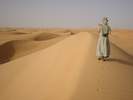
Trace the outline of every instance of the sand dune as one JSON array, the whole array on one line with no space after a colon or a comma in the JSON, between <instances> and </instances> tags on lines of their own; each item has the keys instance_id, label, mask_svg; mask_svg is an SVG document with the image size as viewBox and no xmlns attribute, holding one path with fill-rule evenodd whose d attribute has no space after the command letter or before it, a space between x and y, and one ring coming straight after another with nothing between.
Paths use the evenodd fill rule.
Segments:
<instances>
[{"instance_id":1,"label":"sand dune","mask_svg":"<svg viewBox=\"0 0 133 100\"><path fill-rule=\"evenodd\" d=\"M65 35L60 35L49 33L41 33L39 32L31 34L18 32L10 32L10 34L5 34L1 35L2 37L0 39L1 39L0 44L1 42L0 49L0 64L2 64L18 58L32 53L39 50L46 48L64 39L69 36L69 34Z\"/></svg>"},{"instance_id":2,"label":"sand dune","mask_svg":"<svg viewBox=\"0 0 133 100\"><path fill-rule=\"evenodd\" d=\"M60 35L54 34L50 33L52 34L47 33L43 33L34 38L35 41L42 41L52 39L58 37Z\"/></svg>"},{"instance_id":3,"label":"sand dune","mask_svg":"<svg viewBox=\"0 0 133 100\"><path fill-rule=\"evenodd\" d=\"M122 49L117 45L115 43L111 44L112 57L106 62L99 61L96 59L95 52L97 39L97 35L92 34L87 32L81 32L81 33L74 35L48 48L15 60L0 66L0 99L3 100L132 100L133 98L133 57Z\"/></svg>"}]
</instances>

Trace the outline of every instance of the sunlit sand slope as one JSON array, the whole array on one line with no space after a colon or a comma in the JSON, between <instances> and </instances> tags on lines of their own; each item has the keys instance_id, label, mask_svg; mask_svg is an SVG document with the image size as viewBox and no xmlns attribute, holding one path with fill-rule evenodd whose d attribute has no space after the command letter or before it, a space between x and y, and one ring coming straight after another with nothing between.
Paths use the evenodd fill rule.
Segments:
<instances>
[{"instance_id":1,"label":"sunlit sand slope","mask_svg":"<svg viewBox=\"0 0 133 100\"><path fill-rule=\"evenodd\" d=\"M0 66L0 100L133 100L133 57L126 52L115 44L111 44L111 57L107 62L98 61L95 55L97 37L93 34L85 32L82 32L78 34L71 36L60 42L48 48L29 55L15 60Z\"/></svg>"}]
</instances>

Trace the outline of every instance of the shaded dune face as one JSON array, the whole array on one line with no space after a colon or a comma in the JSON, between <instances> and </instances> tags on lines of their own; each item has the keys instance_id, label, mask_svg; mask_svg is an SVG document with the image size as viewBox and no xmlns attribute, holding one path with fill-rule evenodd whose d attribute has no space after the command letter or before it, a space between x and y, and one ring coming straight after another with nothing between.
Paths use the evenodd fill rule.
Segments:
<instances>
[{"instance_id":1,"label":"shaded dune face","mask_svg":"<svg viewBox=\"0 0 133 100\"><path fill-rule=\"evenodd\" d=\"M0 32L13 32L17 30L15 29L9 29L11 28L7 29L8 28L4 29L0 29Z\"/></svg>"},{"instance_id":2,"label":"shaded dune face","mask_svg":"<svg viewBox=\"0 0 133 100\"><path fill-rule=\"evenodd\" d=\"M70 32L70 35L75 35L77 33L74 32Z\"/></svg>"},{"instance_id":3,"label":"shaded dune face","mask_svg":"<svg viewBox=\"0 0 133 100\"><path fill-rule=\"evenodd\" d=\"M34 48L35 50L36 45L34 41L33 43L33 40L28 39L26 40L13 40L5 43L0 46L0 64L3 64L11 61L15 59L13 58L17 56L17 58L20 57L22 57L18 55L24 54L22 55L28 54L25 52L29 52L33 50Z\"/></svg>"},{"instance_id":4,"label":"shaded dune face","mask_svg":"<svg viewBox=\"0 0 133 100\"><path fill-rule=\"evenodd\" d=\"M112 57L109 59L107 60L110 62L115 62L119 63L130 66L133 66L133 55L130 54L122 48L113 43L112 44L112 48L115 49L115 53L120 56L122 57Z\"/></svg>"},{"instance_id":5,"label":"shaded dune face","mask_svg":"<svg viewBox=\"0 0 133 100\"><path fill-rule=\"evenodd\" d=\"M29 43L33 41L29 39L26 40L15 40L9 41L1 45L0 46L0 64L3 64L8 62L11 61L14 56L19 54L19 52L23 50L25 54L24 48L25 49L27 50L27 45L30 46Z\"/></svg>"},{"instance_id":6,"label":"shaded dune face","mask_svg":"<svg viewBox=\"0 0 133 100\"><path fill-rule=\"evenodd\" d=\"M32 40L38 41L42 41L52 39L58 37L59 35L48 33L43 33L39 35Z\"/></svg>"},{"instance_id":7,"label":"shaded dune face","mask_svg":"<svg viewBox=\"0 0 133 100\"><path fill-rule=\"evenodd\" d=\"M76 35L74 34L79 33L71 30L63 30L61 31L56 31L53 33L69 33L71 35Z\"/></svg>"},{"instance_id":8,"label":"shaded dune face","mask_svg":"<svg viewBox=\"0 0 133 100\"><path fill-rule=\"evenodd\" d=\"M29 33L21 32L14 32L11 34L18 35L25 35Z\"/></svg>"},{"instance_id":9,"label":"shaded dune face","mask_svg":"<svg viewBox=\"0 0 133 100\"><path fill-rule=\"evenodd\" d=\"M67 33L71 31L68 29L49 29L51 30L47 30L46 32L59 33Z\"/></svg>"},{"instance_id":10,"label":"shaded dune face","mask_svg":"<svg viewBox=\"0 0 133 100\"><path fill-rule=\"evenodd\" d=\"M6 62L10 61L10 59L14 56L15 52L15 49L12 41L11 41L9 42L8 42L4 44L0 45L0 64L6 63Z\"/></svg>"}]
</instances>

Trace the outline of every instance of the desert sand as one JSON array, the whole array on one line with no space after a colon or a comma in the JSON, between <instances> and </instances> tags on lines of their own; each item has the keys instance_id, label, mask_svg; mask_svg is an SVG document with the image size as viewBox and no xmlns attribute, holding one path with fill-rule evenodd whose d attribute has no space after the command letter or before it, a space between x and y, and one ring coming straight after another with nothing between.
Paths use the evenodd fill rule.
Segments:
<instances>
[{"instance_id":1,"label":"desert sand","mask_svg":"<svg viewBox=\"0 0 133 100\"><path fill-rule=\"evenodd\" d=\"M0 48L1 52L0 59L1 64L0 67L0 100L133 100L133 48L132 44L133 40L133 31L129 30L114 30L110 36L111 44L111 56L109 60L104 62L98 61L95 55L97 39L98 39L98 35L95 29L89 30L85 29L81 30L63 29L14 29L10 28L6 29L2 28L0 34L0 41L1 45Z\"/></svg>"}]
</instances>

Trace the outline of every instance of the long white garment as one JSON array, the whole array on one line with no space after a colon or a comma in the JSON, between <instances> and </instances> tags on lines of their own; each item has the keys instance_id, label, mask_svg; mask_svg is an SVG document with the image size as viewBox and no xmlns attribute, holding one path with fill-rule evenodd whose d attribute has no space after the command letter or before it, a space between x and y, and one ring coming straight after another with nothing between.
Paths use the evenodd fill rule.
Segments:
<instances>
[{"instance_id":1,"label":"long white garment","mask_svg":"<svg viewBox=\"0 0 133 100\"><path fill-rule=\"evenodd\" d=\"M105 57L109 57L110 55L110 45L109 41L108 34L111 30L111 28L107 25L100 25L100 31L99 29L100 33L97 45L96 55L98 58ZM106 35L108 36L103 36Z\"/></svg>"}]
</instances>

